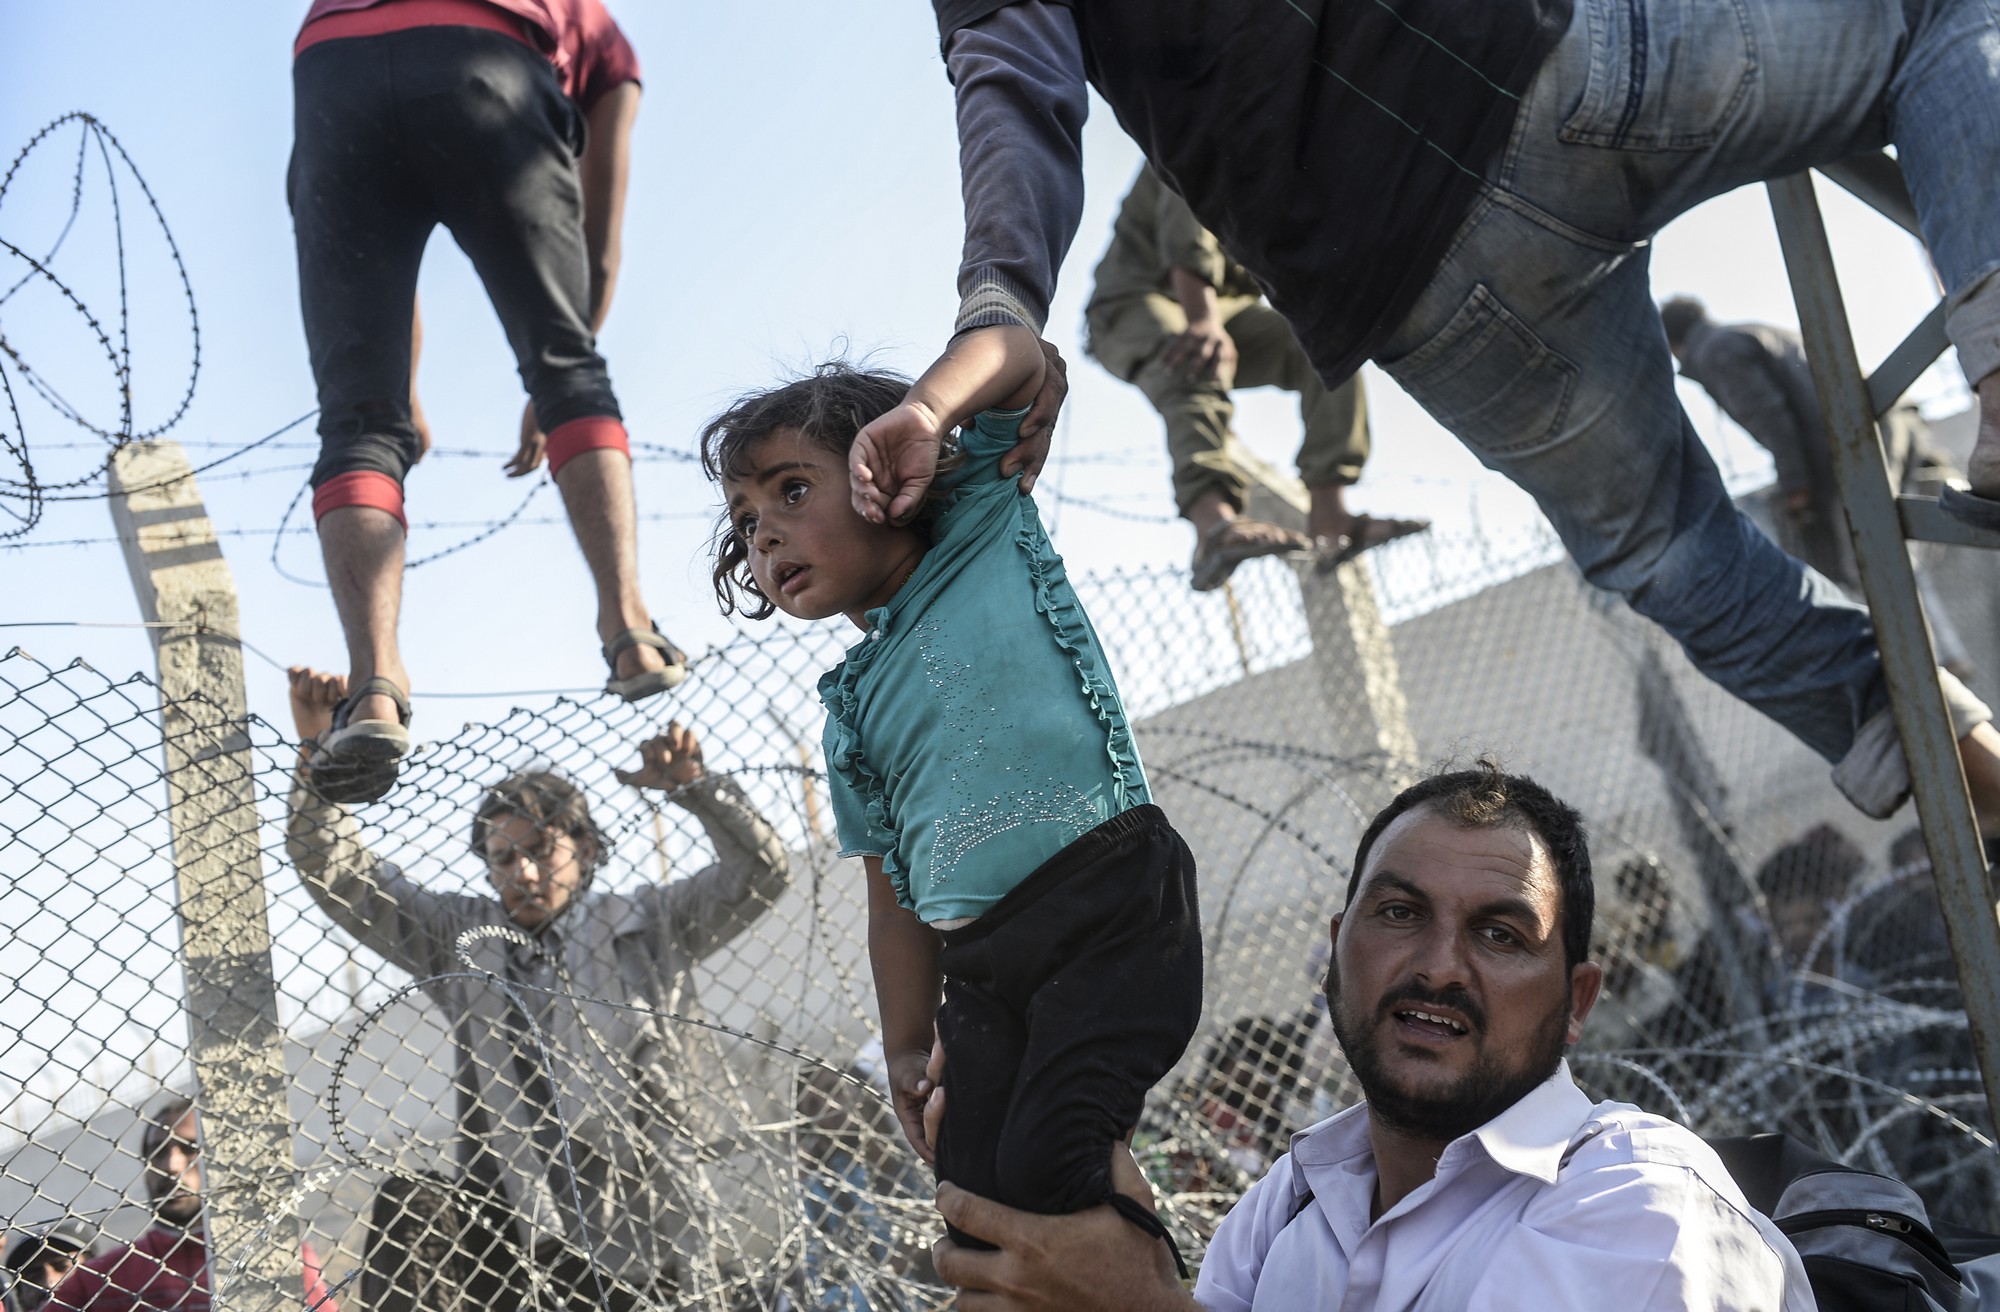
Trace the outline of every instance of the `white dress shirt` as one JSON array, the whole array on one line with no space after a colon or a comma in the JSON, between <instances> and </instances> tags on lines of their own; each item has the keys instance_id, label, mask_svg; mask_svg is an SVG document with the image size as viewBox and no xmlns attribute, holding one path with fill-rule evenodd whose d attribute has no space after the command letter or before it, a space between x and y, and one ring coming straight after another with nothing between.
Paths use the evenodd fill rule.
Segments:
<instances>
[{"instance_id":1,"label":"white dress shirt","mask_svg":"<svg viewBox=\"0 0 2000 1312\"><path fill-rule=\"evenodd\" d=\"M1776 1227L1750 1207L1716 1155L1685 1127L1625 1103L1592 1103L1576 1086L1565 1061L1553 1076L1489 1123L1445 1146L1435 1176L1370 1224L1377 1174L1365 1104L1354 1106L1292 1137L1290 1152L1238 1202L1218 1229L1201 1268L1195 1299L1211 1312L1502 1312L1651 1312L1670 1309L1812 1312L1816 1305L1797 1253Z\"/></svg>"}]
</instances>

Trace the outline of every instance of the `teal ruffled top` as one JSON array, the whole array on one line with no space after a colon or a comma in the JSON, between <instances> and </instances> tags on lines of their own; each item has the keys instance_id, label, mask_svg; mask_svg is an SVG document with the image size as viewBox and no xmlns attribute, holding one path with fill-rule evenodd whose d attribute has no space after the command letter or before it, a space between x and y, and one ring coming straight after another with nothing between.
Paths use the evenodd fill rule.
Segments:
<instances>
[{"instance_id":1,"label":"teal ruffled top","mask_svg":"<svg viewBox=\"0 0 2000 1312\"><path fill-rule=\"evenodd\" d=\"M928 922L978 916L1052 856L1107 819L1151 799L1125 710L1102 649L1030 498L998 470L1001 457L1016 444L1024 411L988 411L959 433L963 462L938 478L950 497L926 556L888 604L867 613L868 632L818 684L827 712L823 743L842 856L879 855L902 903Z\"/></svg>"}]
</instances>

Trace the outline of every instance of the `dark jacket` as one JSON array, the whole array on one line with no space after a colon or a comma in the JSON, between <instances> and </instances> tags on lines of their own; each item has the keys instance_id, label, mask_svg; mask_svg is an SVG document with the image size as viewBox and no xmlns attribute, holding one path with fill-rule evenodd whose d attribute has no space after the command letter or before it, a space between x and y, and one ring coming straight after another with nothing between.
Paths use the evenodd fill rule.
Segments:
<instances>
[{"instance_id":1,"label":"dark jacket","mask_svg":"<svg viewBox=\"0 0 2000 1312\"><path fill-rule=\"evenodd\" d=\"M1784 329L1760 324L1720 325L1703 320L1689 328L1683 345L1680 372L1705 388L1726 414L1771 454L1776 465L1777 490L1782 494L1807 491L1816 505L1834 505L1838 497L1824 426L1809 368L1799 336Z\"/></svg>"},{"instance_id":2,"label":"dark jacket","mask_svg":"<svg viewBox=\"0 0 2000 1312\"><path fill-rule=\"evenodd\" d=\"M1508 139L1522 95L1571 21L1570 0L1070 0L933 0L957 95L967 225L958 328L1017 321L1039 330L1082 206L1081 135L1087 77L1166 183L1256 280L1293 326L1319 374L1331 387L1346 379L1394 331L1428 283Z\"/></svg>"}]
</instances>

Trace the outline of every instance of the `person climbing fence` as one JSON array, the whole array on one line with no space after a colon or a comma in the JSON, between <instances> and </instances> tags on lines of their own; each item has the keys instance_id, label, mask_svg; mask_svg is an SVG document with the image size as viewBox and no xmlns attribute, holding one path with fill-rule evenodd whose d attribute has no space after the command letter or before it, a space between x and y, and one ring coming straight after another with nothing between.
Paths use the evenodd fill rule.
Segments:
<instances>
[{"instance_id":1,"label":"person climbing fence","mask_svg":"<svg viewBox=\"0 0 2000 1312\"><path fill-rule=\"evenodd\" d=\"M316 0L294 44L295 140L287 183L297 238L301 306L320 406L321 455L310 480L323 557L348 647L348 693L316 746L315 785L331 802L373 802L392 788L409 745L410 679L396 640L405 536L404 479L429 442L413 386L420 332L414 307L418 266L432 230L442 223L470 257L503 324L530 398L508 473L525 477L547 461L595 584L609 692L631 700L661 694L685 677L685 658L655 627L640 593L629 438L597 341L617 282L631 134L640 96L638 57L598 0Z\"/></svg>"},{"instance_id":2,"label":"person climbing fence","mask_svg":"<svg viewBox=\"0 0 2000 1312\"><path fill-rule=\"evenodd\" d=\"M1371 448L1366 393L1358 375L1330 390L1320 381L1287 322L1266 304L1252 276L1229 255L1149 166L1143 166L1118 211L1110 245L1096 268L1086 315L1090 352L1108 371L1141 389L1164 420L1177 508L1197 533L1189 580L1196 592L1219 588L1241 562L1264 555L1312 550L1323 573L1361 553L1427 528L1429 521L1356 515L1345 506L1345 488L1359 481ZM1298 394L1304 432L1296 463L1311 500L1304 535L1243 516L1249 484L1240 469L1231 393L1236 389L1275 386Z\"/></svg>"},{"instance_id":3,"label":"person climbing fence","mask_svg":"<svg viewBox=\"0 0 2000 1312\"><path fill-rule=\"evenodd\" d=\"M949 352L967 352L972 335L1040 334L1083 206L1082 129L1094 85L1151 163L1288 318L1324 383L1339 384L1370 358L1484 462L1533 495L1585 576L1667 630L1706 675L1784 726L1833 766L1835 783L1861 812L1886 818L1909 797L1909 775L1868 615L1744 523L1679 401L1647 274L1653 234L1700 201L1743 184L1894 143L1946 291L1947 329L1980 396L1982 432L1968 471L1975 492L2000 488L2000 260L1994 241L2000 174L1963 165L2000 150L2000 69L1980 53L2000 41L2000 20L1977 0L1846 0L1833 6L1778 0L1690 8L1653 0L1509 0L1468 11L1444 0L1358 6L1315 0L1242 9L1192 0L933 0L936 29L956 97L966 227ZM898 520L910 514L934 475L942 427L914 424L865 438L877 479L855 497ZM2000 835L2000 739L1990 707L1953 675L1939 672L1965 774L1986 833Z\"/></svg>"},{"instance_id":4,"label":"person climbing fence","mask_svg":"<svg viewBox=\"0 0 2000 1312\"><path fill-rule=\"evenodd\" d=\"M469 820L471 852L483 863L494 896L442 894L423 887L361 846L351 817L313 787L314 755L307 749L288 801L287 852L320 909L360 943L419 980L453 1026L463 1234L484 1279L520 1300L543 1299L554 1308L629 1310L701 1285L690 1268L708 1249L688 1234L709 1221L704 1169L703 1099L715 1072L701 1065L702 1048L630 1011L589 1006L580 997L636 997L659 1011L696 1011L688 977L700 961L748 930L784 894L790 874L785 849L733 780L708 776L696 736L676 723L639 747L641 766L617 775L628 786L661 790L697 818L717 852L715 865L687 877L629 892L592 892L591 883L608 845L580 788L555 771L519 771L493 783ZM340 678L294 668L291 699L299 737L309 743L329 724L346 691ZM409 1265L399 1282L414 1284L422 1273Z\"/></svg>"}]
</instances>

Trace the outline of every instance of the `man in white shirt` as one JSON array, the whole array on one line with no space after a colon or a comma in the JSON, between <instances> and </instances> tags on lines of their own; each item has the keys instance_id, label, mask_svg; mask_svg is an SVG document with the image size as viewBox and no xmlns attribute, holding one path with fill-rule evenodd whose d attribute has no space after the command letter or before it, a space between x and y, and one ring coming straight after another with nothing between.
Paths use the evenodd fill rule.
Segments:
<instances>
[{"instance_id":1,"label":"man in white shirt","mask_svg":"<svg viewBox=\"0 0 2000 1312\"><path fill-rule=\"evenodd\" d=\"M1714 1153L1686 1128L1624 1103L1593 1103L1575 1085L1561 1054L1578 1039L1601 984L1601 967L1586 959L1595 901L1581 816L1532 781L1482 761L1477 768L1436 775L1407 789L1373 820L1359 843L1345 908L1334 917L1327 989L1334 1026L1366 1100L1293 1137L1290 1152L1232 1208L1211 1242L1192 1299L1175 1278L1165 1247L1107 1208L1061 1218L1026 1215L944 1185L938 1206L952 1225L1000 1246L980 1253L942 1241L935 1250L939 1274L961 1288L965 1312L1042 1309L1395 1312L1736 1309L1746 1312L1809 1312L1816 1304L1791 1244L1748 1204ZM1114 1153L1127 1192L1145 1192L1126 1155Z\"/></svg>"}]
</instances>

